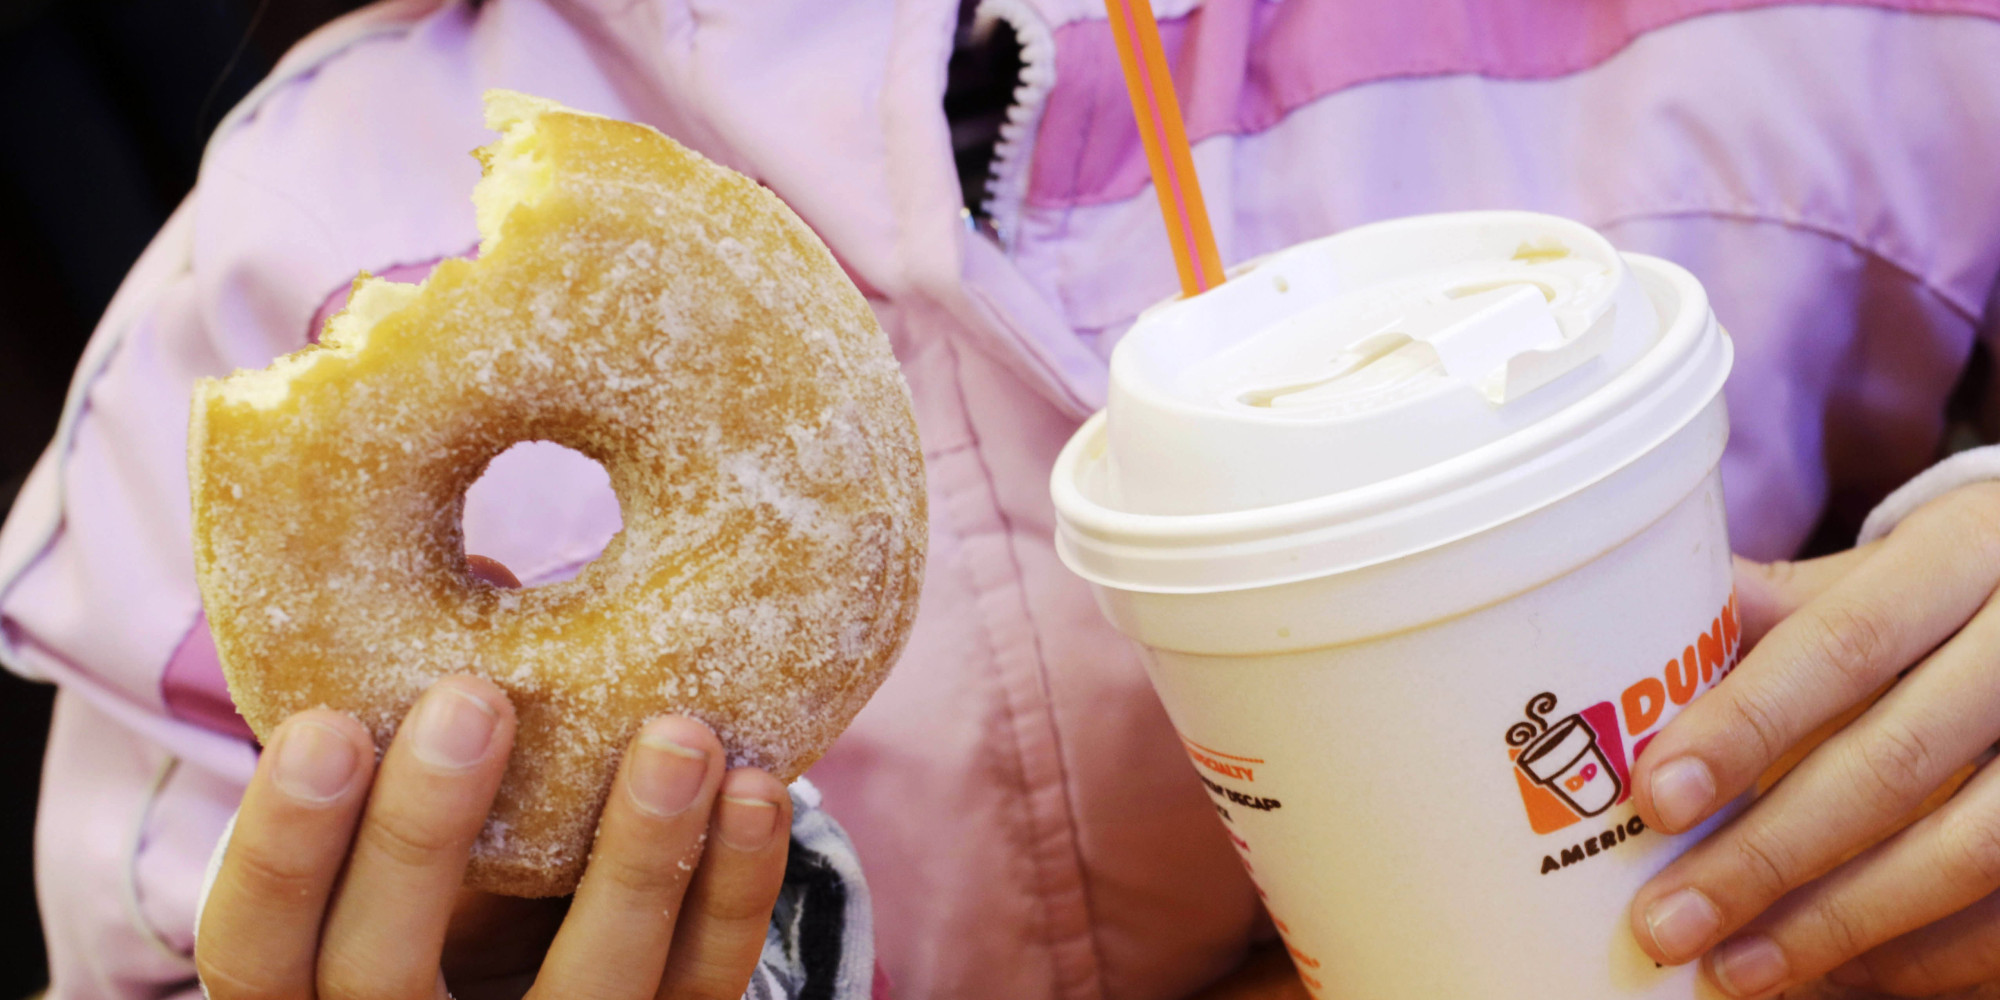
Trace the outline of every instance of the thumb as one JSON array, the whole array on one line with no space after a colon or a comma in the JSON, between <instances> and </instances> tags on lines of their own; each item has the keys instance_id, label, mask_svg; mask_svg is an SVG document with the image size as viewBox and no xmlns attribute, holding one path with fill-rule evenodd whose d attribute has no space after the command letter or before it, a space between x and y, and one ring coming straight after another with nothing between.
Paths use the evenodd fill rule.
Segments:
<instances>
[{"instance_id":1,"label":"thumb","mask_svg":"<svg viewBox=\"0 0 2000 1000\"><path fill-rule=\"evenodd\" d=\"M1744 649L1752 646L1780 622L1836 585L1877 550L1879 541L1828 556L1806 561L1761 563L1738 556L1734 561L1734 576L1741 618Z\"/></svg>"}]
</instances>

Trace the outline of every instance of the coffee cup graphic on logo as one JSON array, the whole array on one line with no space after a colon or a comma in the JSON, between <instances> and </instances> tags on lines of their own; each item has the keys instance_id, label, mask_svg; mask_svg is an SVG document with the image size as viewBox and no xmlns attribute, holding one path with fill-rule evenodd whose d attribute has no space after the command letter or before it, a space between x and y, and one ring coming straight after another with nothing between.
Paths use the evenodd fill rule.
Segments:
<instances>
[{"instance_id":1,"label":"coffee cup graphic on logo","mask_svg":"<svg viewBox=\"0 0 2000 1000\"><path fill-rule=\"evenodd\" d=\"M1511 726L1507 738L1510 745L1524 747L1515 764L1536 783L1549 789L1582 817L1593 817L1603 812L1619 801L1624 791L1619 777L1599 745L1598 734L1580 714L1572 714L1551 726L1546 723L1543 713L1553 709L1558 699L1546 691L1530 700L1525 710L1528 720Z\"/></svg>"}]
</instances>

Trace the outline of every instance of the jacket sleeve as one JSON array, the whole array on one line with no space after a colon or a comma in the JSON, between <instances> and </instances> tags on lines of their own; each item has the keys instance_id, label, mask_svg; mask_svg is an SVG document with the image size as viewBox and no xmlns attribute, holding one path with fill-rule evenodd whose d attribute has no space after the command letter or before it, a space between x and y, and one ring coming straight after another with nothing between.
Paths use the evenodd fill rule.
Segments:
<instances>
[{"instance_id":1,"label":"jacket sleeve","mask_svg":"<svg viewBox=\"0 0 2000 1000\"><path fill-rule=\"evenodd\" d=\"M49 949L53 999L155 997L192 987L192 911L201 868L255 763L255 749L242 733L201 712L221 690L200 618L189 544L185 452L188 391L195 377L224 369L193 291L191 210L185 205L155 239L114 298L79 367L58 432L0 528L0 661L19 675L60 685L37 816L37 890Z\"/></svg>"},{"instance_id":2,"label":"jacket sleeve","mask_svg":"<svg viewBox=\"0 0 2000 1000\"><path fill-rule=\"evenodd\" d=\"M240 794L240 783L195 764L124 726L74 690L58 694L37 821L36 848L37 893L47 940L51 975L50 1000L196 996L192 959L193 912L203 864Z\"/></svg>"},{"instance_id":3,"label":"jacket sleeve","mask_svg":"<svg viewBox=\"0 0 2000 1000\"><path fill-rule=\"evenodd\" d=\"M1888 535L1894 527L1918 508L1951 491L1981 481L2000 480L2000 443L1960 450L1903 483L1870 511L1860 530L1857 544L1866 544ZM1969 433L1990 439L2000 423L2000 371L1989 371L1981 387L1979 415L1968 423L1976 425ZM1986 309L1975 335L1990 355L2000 357L2000 283L1988 292Z\"/></svg>"},{"instance_id":4,"label":"jacket sleeve","mask_svg":"<svg viewBox=\"0 0 2000 1000\"><path fill-rule=\"evenodd\" d=\"M52 999L158 997L194 987L191 949L200 873L253 768L256 750L228 701L203 619L193 563L186 457L190 393L196 379L259 366L306 343L316 307L357 272L459 251L477 236L465 194L480 169L464 152L488 140L476 117L453 110L477 108L480 49L465 5L435 0L386 0L332 22L302 42L215 128L194 191L137 262L103 317L77 371L57 433L0 528L0 665L61 687L38 818L38 882L52 965ZM575 67L556 62L549 78L565 80Z\"/></svg>"},{"instance_id":5,"label":"jacket sleeve","mask_svg":"<svg viewBox=\"0 0 2000 1000\"><path fill-rule=\"evenodd\" d=\"M1931 467L1892 493L1873 509L1863 524L1857 544L1865 544L1886 536L1899 523L1920 507L1955 489L1981 481L2000 480L2000 445L1987 445L1958 453Z\"/></svg>"}]
</instances>

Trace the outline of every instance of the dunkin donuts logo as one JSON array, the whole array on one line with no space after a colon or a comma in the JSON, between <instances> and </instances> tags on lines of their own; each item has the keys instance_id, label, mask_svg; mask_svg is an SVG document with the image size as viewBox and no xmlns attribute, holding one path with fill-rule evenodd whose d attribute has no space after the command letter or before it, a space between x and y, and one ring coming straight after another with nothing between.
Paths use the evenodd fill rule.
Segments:
<instances>
[{"instance_id":1,"label":"dunkin donuts logo","mask_svg":"<svg viewBox=\"0 0 2000 1000\"><path fill-rule=\"evenodd\" d=\"M1506 730L1507 752L1531 828L1538 834L1550 834L1604 813L1631 797L1630 766L1665 722L1668 706L1683 706L1727 674L1737 661L1741 635L1734 594L1708 627L1657 672L1634 680L1615 700L1600 701L1568 714L1560 710L1560 700L1554 692L1539 692L1523 706L1523 719ZM1643 826L1629 831L1622 825L1611 832L1614 845L1643 830ZM1587 846L1599 846L1595 836Z\"/></svg>"},{"instance_id":2,"label":"dunkin donuts logo","mask_svg":"<svg viewBox=\"0 0 2000 1000\"><path fill-rule=\"evenodd\" d=\"M1604 701L1551 724L1545 716L1556 708L1559 700L1552 692L1542 692L1530 700L1523 710L1528 720L1513 724L1506 735L1513 759L1533 828L1538 833L1553 832L1585 818L1597 816L1629 797L1629 766L1624 750L1613 705Z\"/></svg>"}]
</instances>

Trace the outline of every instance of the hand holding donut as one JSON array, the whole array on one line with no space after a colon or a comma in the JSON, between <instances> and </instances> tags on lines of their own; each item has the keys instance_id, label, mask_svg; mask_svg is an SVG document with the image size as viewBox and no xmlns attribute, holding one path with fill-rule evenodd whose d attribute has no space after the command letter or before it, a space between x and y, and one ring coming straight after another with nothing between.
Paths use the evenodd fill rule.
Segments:
<instances>
[{"instance_id":1,"label":"hand holding donut","mask_svg":"<svg viewBox=\"0 0 2000 1000\"><path fill-rule=\"evenodd\" d=\"M270 746L282 722L309 708L330 707L358 719L394 765L392 740L420 694L450 674L485 677L510 701L516 739L469 852L468 884L518 897L564 896L578 889L620 754L648 720L669 712L704 720L727 761L792 781L824 752L887 675L914 623L927 534L921 445L898 363L869 306L818 237L772 193L644 126L580 113L521 94L492 93L488 120L502 138L478 153L487 171L472 195L482 240L477 260L445 260L418 286L363 278L314 346L196 387L188 439L194 562L218 656L236 708ZM574 578L524 590L495 586L467 565L461 519L465 493L496 454L534 439L568 446L603 467L621 508L622 528Z\"/></svg>"},{"instance_id":2,"label":"hand holding donut","mask_svg":"<svg viewBox=\"0 0 2000 1000\"><path fill-rule=\"evenodd\" d=\"M370 732L347 715L321 709L294 714L277 729L246 792L226 857L202 915L196 948L197 965L213 1000L267 997L443 998L448 984L458 1000L522 996L628 998L741 996L758 959L785 868L791 808L784 786L759 768L724 769L723 747L704 725L687 717L665 715L647 722L625 752L582 880L573 899L518 899L459 889L471 849L495 796L513 744L517 719L506 697L490 682L463 675L444 678L418 699L377 768ZM476 573L511 585L510 573L474 558Z\"/></svg>"}]
</instances>

